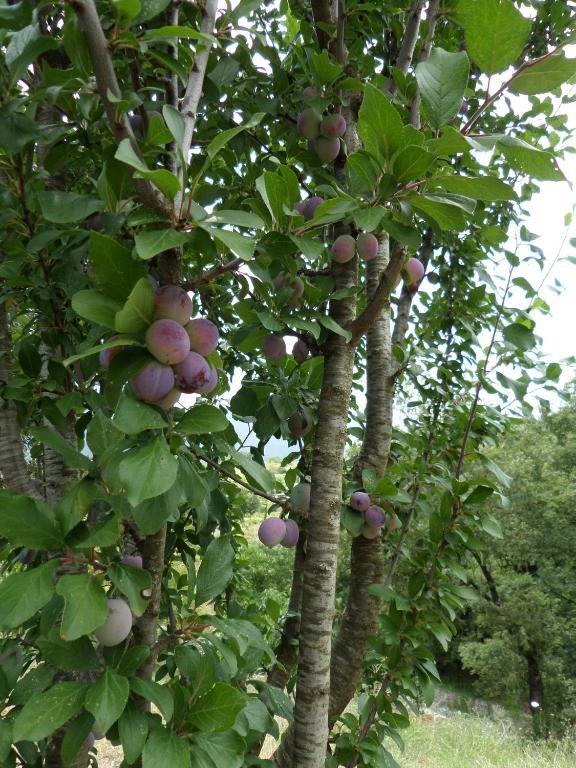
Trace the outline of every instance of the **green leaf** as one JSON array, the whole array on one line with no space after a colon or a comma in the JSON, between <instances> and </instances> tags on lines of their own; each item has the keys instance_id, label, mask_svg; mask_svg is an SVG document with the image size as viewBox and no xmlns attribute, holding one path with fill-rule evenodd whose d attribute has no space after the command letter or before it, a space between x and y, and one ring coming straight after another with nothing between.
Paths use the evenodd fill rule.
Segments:
<instances>
[{"instance_id":1,"label":"green leaf","mask_svg":"<svg viewBox=\"0 0 576 768\"><path fill-rule=\"evenodd\" d=\"M341 326L331 317L322 315L319 319L320 324L332 332L342 337L348 342L351 338L351 332L345 329Z\"/></svg>"},{"instance_id":2,"label":"green leaf","mask_svg":"<svg viewBox=\"0 0 576 768\"><path fill-rule=\"evenodd\" d=\"M159 436L144 445L130 452L121 460L118 470L119 479L125 487L129 501L134 506L147 499L159 496L170 489L176 480L178 469L177 458L172 454L164 437Z\"/></svg>"},{"instance_id":3,"label":"green leaf","mask_svg":"<svg viewBox=\"0 0 576 768\"><path fill-rule=\"evenodd\" d=\"M170 229L158 229L139 232L135 235L135 247L139 257L144 260L148 260L163 252L180 246L187 242L191 237L188 233Z\"/></svg>"},{"instance_id":4,"label":"green leaf","mask_svg":"<svg viewBox=\"0 0 576 768\"><path fill-rule=\"evenodd\" d=\"M91 730L93 719L89 713L84 712L71 723L66 732L62 741L61 750L62 763L65 767L71 764L82 748L85 744Z\"/></svg>"},{"instance_id":5,"label":"green leaf","mask_svg":"<svg viewBox=\"0 0 576 768\"><path fill-rule=\"evenodd\" d=\"M244 756L246 749L246 744L239 734L232 731L226 733L210 734L195 734L192 741L192 752L200 762L193 768L219 768L224 765L228 768L241 768L245 765Z\"/></svg>"},{"instance_id":6,"label":"green leaf","mask_svg":"<svg viewBox=\"0 0 576 768\"><path fill-rule=\"evenodd\" d=\"M416 77L429 122L433 128L438 128L449 123L459 112L464 96L468 81L469 71L469 61L466 52L450 52L438 47L434 47L426 60L419 63L416 67Z\"/></svg>"},{"instance_id":7,"label":"green leaf","mask_svg":"<svg viewBox=\"0 0 576 768\"><path fill-rule=\"evenodd\" d=\"M536 346L536 338L532 330L531 330L521 323L512 323L504 328L502 333L506 341L523 351L527 351Z\"/></svg>"},{"instance_id":8,"label":"green leaf","mask_svg":"<svg viewBox=\"0 0 576 768\"><path fill-rule=\"evenodd\" d=\"M66 465L72 468L84 471L90 471L92 468L92 463L90 459L79 451L61 435L54 429L47 427L36 427L28 429L34 439L50 447L62 456Z\"/></svg>"},{"instance_id":9,"label":"green leaf","mask_svg":"<svg viewBox=\"0 0 576 768\"><path fill-rule=\"evenodd\" d=\"M201 731L208 732L220 732L228 730L233 726L237 716L246 704L245 695L228 684L217 682L212 689L198 699L189 709L188 716L192 724Z\"/></svg>"},{"instance_id":10,"label":"green leaf","mask_svg":"<svg viewBox=\"0 0 576 768\"><path fill-rule=\"evenodd\" d=\"M43 217L48 221L55 223L70 223L83 220L89 216L102 208L102 202L97 198L72 192L56 191L37 192L37 197Z\"/></svg>"},{"instance_id":11,"label":"green leaf","mask_svg":"<svg viewBox=\"0 0 576 768\"><path fill-rule=\"evenodd\" d=\"M462 209L454 204L445 197L441 197L432 195L410 195L409 201L414 209L422 214L425 218L433 220L443 230L454 230L458 231L464 229L467 223L466 218Z\"/></svg>"},{"instance_id":12,"label":"green leaf","mask_svg":"<svg viewBox=\"0 0 576 768\"><path fill-rule=\"evenodd\" d=\"M256 188L270 212L274 221L281 225L286 221L286 215L283 208L290 207L288 189L285 180L278 174L266 170L256 181Z\"/></svg>"},{"instance_id":13,"label":"green leaf","mask_svg":"<svg viewBox=\"0 0 576 768\"><path fill-rule=\"evenodd\" d=\"M115 327L118 332L123 333L138 333L146 330L152 319L154 308L154 291L149 280L144 277L137 282L127 298L123 307L116 313L115 320Z\"/></svg>"},{"instance_id":14,"label":"green leaf","mask_svg":"<svg viewBox=\"0 0 576 768\"><path fill-rule=\"evenodd\" d=\"M51 50L55 50L58 46L58 41L51 37L47 36L41 36L37 27L33 26L29 26L15 33L6 49L5 60L8 65L13 82L17 81L25 71L31 63L35 61L42 54Z\"/></svg>"},{"instance_id":15,"label":"green leaf","mask_svg":"<svg viewBox=\"0 0 576 768\"><path fill-rule=\"evenodd\" d=\"M322 85L327 85L333 82L342 72L342 66L335 63L326 50L320 53L314 54L312 57L312 69L319 84Z\"/></svg>"},{"instance_id":16,"label":"green leaf","mask_svg":"<svg viewBox=\"0 0 576 768\"><path fill-rule=\"evenodd\" d=\"M58 561L54 560L21 573L17 573L4 577L0 584L0 629L8 630L19 626L28 620L47 604L54 594L54 578L58 565Z\"/></svg>"},{"instance_id":17,"label":"green leaf","mask_svg":"<svg viewBox=\"0 0 576 768\"><path fill-rule=\"evenodd\" d=\"M37 741L48 737L80 711L88 686L85 682L65 681L56 684L49 690L32 697L18 714L13 724L13 738L15 742L24 741Z\"/></svg>"},{"instance_id":18,"label":"green leaf","mask_svg":"<svg viewBox=\"0 0 576 768\"><path fill-rule=\"evenodd\" d=\"M537 63L524 67L514 78L509 87L511 91L528 95L544 93L554 90L573 77L576 73L576 59L567 59L563 53L557 53Z\"/></svg>"},{"instance_id":19,"label":"green leaf","mask_svg":"<svg viewBox=\"0 0 576 768\"><path fill-rule=\"evenodd\" d=\"M88 289L79 291L73 295L71 301L72 307L78 315L94 323L111 329L115 329L115 319L117 311L121 308L121 304L114 299L94 289Z\"/></svg>"},{"instance_id":20,"label":"green leaf","mask_svg":"<svg viewBox=\"0 0 576 768\"><path fill-rule=\"evenodd\" d=\"M205 231L214 239L220 242L236 256L246 261L250 261L254 255L256 241L253 239L232 231L214 227L202 222L199 226Z\"/></svg>"},{"instance_id":21,"label":"green leaf","mask_svg":"<svg viewBox=\"0 0 576 768\"><path fill-rule=\"evenodd\" d=\"M483 516L480 521L483 530L487 532L491 536L495 538L501 539L503 538L503 534L501 526L498 520L492 515L487 514Z\"/></svg>"},{"instance_id":22,"label":"green leaf","mask_svg":"<svg viewBox=\"0 0 576 768\"><path fill-rule=\"evenodd\" d=\"M363 100L359 112L358 127L359 133L364 145L364 149L382 161L390 159L393 153L398 146L402 135L403 125L399 114L388 98L380 90L369 84L365 87Z\"/></svg>"},{"instance_id":23,"label":"green leaf","mask_svg":"<svg viewBox=\"0 0 576 768\"><path fill-rule=\"evenodd\" d=\"M96 682L92 683L86 695L85 704L85 709L94 716L97 726L104 734L117 721L122 714L127 704L130 688L128 680L107 667L103 674Z\"/></svg>"},{"instance_id":24,"label":"green leaf","mask_svg":"<svg viewBox=\"0 0 576 768\"><path fill-rule=\"evenodd\" d=\"M209 158L213 159L230 140L243 131L247 130L259 124L265 115L265 113L255 113L246 123L219 133L217 135L210 143L207 148L206 152Z\"/></svg>"},{"instance_id":25,"label":"green leaf","mask_svg":"<svg viewBox=\"0 0 576 768\"><path fill-rule=\"evenodd\" d=\"M62 620L61 631L62 640L71 641L77 639L92 632L99 627L106 621L108 609L106 595L99 580L90 574L63 575L56 584L56 592L64 598L65 604Z\"/></svg>"},{"instance_id":26,"label":"green leaf","mask_svg":"<svg viewBox=\"0 0 576 768\"><path fill-rule=\"evenodd\" d=\"M184 415L178 422L174 429L178 432L184 434L198 435L224 431L230 426L230 423L222 411L217 407L207 404L200 404L187 410Z\"/></svg>"},{"instance_id":27,"label":"green leaf","mask_svg":"<svg viewBox=\"0 0 576 768\"><path fill-rule=\"evenodd\" d=\"M127 337L118 337L102 344L97 345L84 350L63 360L61 365L68 366L77 361L98 354L104 350L124 346L144 346L141 341Z\"/></svg>"},{"instance_id":28,"label":"green leaf","mask_svg":"<svg viewBox=\"0 0 576 768\"><path fill-rule=\"evenodd\" d=\"M429 186L443 189L447 191L479 200L490 202L502 200L517 200L518 196L512 187L499 179L491 176L479 177L474 178L462 176L450 175L451 176L434 177L429 180Z\"/></svg>"},{"instance_id":29,"label":"green leaf","mask_svg":"<svg viewBox=\"0 0 576 768\"><path fill-rule=\"evenodd\" d=\"M89 637L83 637L71 642L67 642L59 639L46 639L40 638L35 641L44 658L51 664L66 671L75 671L98 670L100 663Z\"/></svg>"},{"instance_id":30,"label":"green leaf","mask_svg":"<svg viewBox=\"0 0 576 768\"><path fill-rule=\"evenodd\" d=\"M168 519L173 518L177 510L181 497L181 489L177 481L166 493L147 500L135 506L132 513L140 531L147 536L156 533Z\"/></svg>"},{"instance_id":31,"label":"green leaf","mask_svg":"<svg viewBox=\"0 0 576 768\"><path fill-rule=\"evenodd\" d=\"M250 458L246 453L233 451L231 456L235 462L243 471L249 480L253 481L258 487L267 492L271 492L275 484L275 478L264 466Z\"/></svg>"},{"instance_id":32,"label":"green leaf","mask_svg":"<svg viewBox=\"0 0 576 768\"><path fill-rule=\"evenodd\" d=\"M169 198L172 199L180 189L180 185L177 177L166 169L154 170L149 170L145 163L136 153L131 144L129 139L125 139L120 142L114 158L129 165L137 170L136 177L147 179Z\"/></svg>"},{"instance_id":33,"label":"green leaf","mask_svg":"<svg viewBox=\"0 0 576 768\"><path fill-rule=\"evenodd\" d=\"M188 678L189 683L188 694L194 698L201 696L211 689L214 683L214 670L213 663L209 655L201 652L198 648L191 646L181 645L176 648L174 659L177 666L181 673Z\"/></svg>"},{"instance_id":34,"label":"green leaf","mask_svg":"<svg viewBox=\"0 0 576 768\"><path fill-rule=\"evenodd\" d=\"M184 118L179 110L168 104L165 104L162 109L162 114L170 132L173 137L177 147L181 147L183 141L185 125L184 122Z\"/></svg>"},{"instance_id":35,"label":"green leaf","mask_svg":"<svg viewBox=\"0 0 576 768\"><path fill-rule=\"evenodd\" d=\"M385 216L381 220L382 228L393 238L399 242L404 244L413 250L417 250L421 245L421 234L416 226L409 226L396 221L390 217Z\"/></svg>"},{"instance_id":36,"label":"green leaf","mask_svg":"<svg viewBox=\"0 0 576 768\"><path fill-rule=\"evenodd\" d=\"M143 569L125 564L120 564L114 563L108 570L108 576L116 588L118 590L127 597L133 614L138 617L142 615L145 611L149 600L143 597L143 594L150 594L151 580L149 572Z\"/></svg>"},{"instance_id":37,"label":"green leaf","mask_svg":"<svg viewBox=\"0 0 576 768\"><path fill-rule=\"evenodd\" d=\"M154 18L164 11L170 3L170 0L140 0L140 11L138 15L134 20L134 24L141 24ZM127 761L130 763L134 761Z\"/></svg>"},{"instance_id":38,"label":"green leaf","mask_svg":"<svg viewBox=\"0 0 576 768\"><path fill-rule=\"evenodd\" d=\"M161 40L173 38L202 40L211 44L220 45L214 36L200 32L189 27L172 25L170 26L165 26L147 31L143 39L151 41L159 39Z\"/></svg>"},{"instance_id":39,"label":"green leaf","mask_svg":"<svg viewBox=\"0 0 576 768\"><path fill-rule=\"evenodd\" d=\"M377 186L378 180L382 170L374 157L367 152L361 151L356 151L348 156L346 162L345 170L348 181L348 186L349 190L352 195L364 195L368 196L374 194Z\"/></svg>"},{"instance_id":40,"label":"green leaf","mask_svg":"<svg viewBox=\"0 0 576 768\"><path fill-rule=\"evenodd\" d=\"M472 490L464 500L463 504L477 504L481 503L491 496L494 492L494 488L484 485L479 485Z\"/></svg>"},{"instance_id":41,"label":"green leaf","mask_svg":"<svg viewBox=\"0 0 576 768\"><path fill-rule=\"evenodd\" d=\"M162 429L168 426L166 419L160 411L138 400L125 391L121 396L115 411L112 422L116 428L128 435L135 435L147 430L154 429Z\"/></svg>"},{"instance_id":42,"label":"green leaf","mask_svg":"<svg viewBox=\"0 0 576 768\"><path fill-rule=\"evenodd\" d=\"M132 691L146 700L152 702L161 713L165 720L168 722L172 719L174 712L174 703L171 691L165 686L150 680L135 677L130 680L130 687Z\"/></svg>"},{"instance_id":43,"label":"green leaf","mask_svg":"<svg viewBox=\"0 0 576 768\"><path fill-rule=\"evenodd\" d=\"M559 169L553 154L538 149L517 138L506 136L499 138L498 145L507 161L512 167L527 175L537 179L555 181L565 179L564 175Z\"/></svg>"},{"instance_id":44,"label":"green leaf","mask_svg":"<svg viewBox=\"0 0 576 768\"><path fill-rule=\"evenodd\" d=\"M423 178L435 159L434 155L430 153L422 147L415 145L410 145L400 150L394 157L392 165L392 172L398 182L403 184L409 181Z\"/></svg>"},{"instance_id":45,"label":"green leaf","mask_svg":"<svg viewBox=\"0 0 576 768\"><path fill-rule=\"evenodd\" d=\"M233 574L234 551L228 537L222 537L215 539L208 545L197 574L196 591L196 605L198 606L211 601L217 596L222 593L232 578Z\"/></svg>"},{"instance_id":46,"label":"green leaf","mask_svg":"<svg viewBox=\"0 0 576 768\"><path fill-rule=\"evenodd\" d=\"M130 765L135 762L142 752L148 733L148 725L146 714L136 707L132 702L128 702L126 707L118 722L118 726L120 741L122 745L125 760Z\"/></svg>"},{"instance_id":47,"label":"green leaf","mask_svg":"<svg viewBox=\"0 0 576 768\"><path fill-rule=\"evenodd\" d=\"M187 742L175 734L163 728L158 728L152 731L144 747L142 755L142 768L188 768L190 765L190 750Z\"/></svg>"},{"instance_id":48,"label":"green leaf","mask_svg":"<svg viewBox=\"0 0 576 768\"><path fill-rule=\"evenodd\" d=\"M61 533L52 518L44 512L43 505L39 505L34 499L4 490L0 490L0 536L6 539L16 546L22 546L33 549L47 550L52 549L57 550L62 547L63 541Z\"/></svg>"},{"instance_id":49,"label":"green leaf","mask_svg":"<svg viewBox=\"0 0 576 768\"><path fill-rule=\"evenodd\" d=\"M120 302L124 302L138 280L146 276L146 269L144 265L132 257L131 251L116 240L96 232L91 232L90 236L89 253L90 275L97 288L110 297Z\"/></svg>"},{"instance_id":50,"label":"green leaf","mask_svg":"<svg viewBox=\"0 0 576 768\"><path fill-rule=\"evenodd\" d=\"M485 74L494 74L500 72L517 60L523 50L531 28L531 22L525 18L510 0L460 0L459 8L465 31L466 48L470 57Z\"/></svg>"},{"instance_id":51,"label":"green leaf","mask_svg":"<svg viewBox=\"0 0 576 768\"><path fill-rule=\"evenodd\" d=\"M213 212L205 219L206 223L226 224L241 227L253 229L264 229L265 225L261 217L253 213L240 210L232 210L220 209Z\"/></svg>"}]
</instances>

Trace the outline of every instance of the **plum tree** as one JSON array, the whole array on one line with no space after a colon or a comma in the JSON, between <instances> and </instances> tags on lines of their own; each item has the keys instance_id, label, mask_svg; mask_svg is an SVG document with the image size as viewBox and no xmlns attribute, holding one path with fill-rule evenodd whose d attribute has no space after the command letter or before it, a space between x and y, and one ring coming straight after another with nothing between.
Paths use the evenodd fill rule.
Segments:
<instances>
[{"instance_id":1,"label":"plum tree","mask_svg":"<svg viewBox=\"0 0 576 768\"><path fill-rule=\"evenodd\" d=\"M293 486L290 496L290 502L294 509L302 513L307 514L310 508L311 494L311 487L310 483L304 482L300 482Z\"/></svg>"},{"instance_id":2,"label":"plum tree","mask_svg":"<svg viewBox=\"0 0 576 768\"><path fill-rule=\"evenodd\" d=\"M356 491L351 494L349 503L352 508L357 511L363 512L369 508L371 504L371 500L369 495L363 491Z\"/></svg>"},{"instance_id":3,"label":"plum tree","mask_svg":"<svg viewBox=\"0 0 576 768\"><path fill-rule=\"evenodd\" d=\"M190 342L190 349L201 355L206 356L212 353L217 347L219 339L219 332L217 326L209 320L202 318L194 318L188 322L185 328L188 334Z\"/></svg>"},{"instance_id":4,"label":"plum tree","mask_svg":"<svg viewBox=\"0 0 576 768\"><path fill-rule=\"evenodd\" d=\"M298 541L299 537L299 527L295 520L288 518L284 520L286 531L284 536L280 543L284 547L288 548L295 547Z\"/></svg>"},{"instance_id":5,"label":"plum tree","mask_svg":"<svg viewBox=\"0 0 576 768\"><path fill-rule=\"evenodd\" d=\"M283 519L275 517L269 517L260 524L258 531L258 536L261 542L266 546L271 548L281 543L287 533L287 527Z\"/></svg>"},{"instance_id":6,"label":"plum tree","mask_svg":"<svg viewBox=\"0 0 576 768\"><path fill-rule=\"evenodd\" d=\"M308 357L310 353L310 349L304 340L298 339L295 343L292 349L292 354L295 361L299 364L303 363Z\"/></svg>"},{"instance_id":7,"label":"plum tree","mask_svg":"<svg viewBox=\"0 0 576 768\"><path fill-rule=\"evenodd\" d=\"M346 121L343 115L339 114L333 114L329 115L325 115L322 121L320 130L324 137L333 138L338 138L344 135L346 128Z\"/></svg>"},{"instance_id":8,"label":"plum tree","mask_svg":"<svg viewBox=\"0 0 576 768\"><path fill-rule=\"evenodd\" d=\"M359 256L369 261L377 257L378 251L378 239L373 233L361 233L356 240L356 246Z\"/></svg>"},{"instance_id":9,"label":"plum tree","mask_svg":"<svg viewBox=\"0 0 576 768\"><path fill-rule=\"evenodd\" d=\"M297 129L301 136L309 140L312 140L318 137L320 128L320 120L314 109L308 108L298 114L297 121Z\"/></svg>"},{"instance_id":10,"label":"plum tree","mask_svg":"<svg viewBox=\"0 0 576 768\"><path fill-rule=\"evenodd\" d=\"M147 330L145 338L147 347L150 352L159 362L172 365L182 362L190 351L190 340L189 335L183 326L173 320L167 319L161 319L152 323Z\"/></svg>"},{"instance_id":11,"label":"plum tree","mask_svg":"<svg viewBox=\"0 0 576 768\"><path fill-rule=\"evenodd\" d=\"M386 522L386 515L383 509L376 505L369 505L364 512L364 519L367 525L371 527L382 527Z\"/></svg>"},{"instance_id":12,"label":"plum tree","mask_svg":"<svg viewBox=\"0 0 576 768\"><path fill-rule=\"evenodd\" d=\"M104 623L94 631L94 635L102 646L107 647L116 646L125 640L128 636L132 628L133 617L129 605L124 599L118 598L114 598L107 601L108 611L106 619Z\"/></svg>"},{"instance_id":13,"label":"plum tree","mask_svg":"<svg viewBox=\"0 0 576 768\"><path fill-rule=\"evenodd\" d=\"M182 362L174 367L175 381L176 388L182 392L187 394L198 393L200 389L206 386L211 381L211 373L209 364L204 358L196 352L191 351Z\"/></svg>"},{"instance_id":14,"label":"plum tree","mask_svg":"<svg viewBox=\"0 0 576 768\"><path fill-rule=\"evenodd\" d=\"M284 339L274 334L268 334L264 339L262 345L262 349L266 358L272 361L280 361L286 354L286 345Z\"/></svg>"},{"instance_id":15,"label":"plum tree","mask_svg":"<svg viewBox=\"0 0 576 768\"><path fill-rule=\"evenodd\" d=\"M344 234L339 236L338 236L332 245L331 249L331 253L334 260L339 263L345 263L351 260L355 256L356 250L356 240L350 235Z\"/></svg>"},{"instance_id":16,"label":"plum tree","mask_svg":"<svg viewBox=\"0 0 576 768\"><path fill-rule=\"evenodd\" d=\"M308 408L304 408L297 411L290 416L288 420L288 429L293 436L298 438L306 436L311 430L313 423L312 415Z\"/></svg>"},{"instance_id":17,"label":"plum tree","mask_svg":"<svg viewBox=\"0 0 576 768\"><path fill-rule=\"evenodd\" d=\"M175 379L174 372L170 366L163 365L156 361L152 361L130 380L130 384L136 397L147 402L155 402L160 400L166 396L174 387Z\"/></svg>"},{"instance_id":18,"label":"plum tree","mask_svg":"<svg viewBox=\"0 0 576 768\"><path fill-rule=\"evenodd\" d=\"M155 319L170 319L182 325L186 325L190 319L192 310L192 302L187 292L177 286L171 285L167 285L159 288L155 293L154 298L155 307L154 312Z\"/></svg>"},{"instance_id":19,"label":"plum tree","mask_svg":"<svg viewBox=\"0 0 576 768\"><path fill-rule=\"evenodd\" d=\"M333 162L340 153L341 143L339 137L329 138L324 136L320 136L314 140L314 149L320 160L324 163L328 163Z\"/></svg>"}]
</instances>

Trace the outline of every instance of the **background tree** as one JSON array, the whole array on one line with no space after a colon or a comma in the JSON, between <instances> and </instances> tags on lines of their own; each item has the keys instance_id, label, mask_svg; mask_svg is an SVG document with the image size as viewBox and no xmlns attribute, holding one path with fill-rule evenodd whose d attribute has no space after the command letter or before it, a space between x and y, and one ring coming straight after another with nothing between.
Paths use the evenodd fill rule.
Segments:
<instances>
[{"instance_id":1,"label":"background tree","mask_svg":"<svg viewBox=\"0 0 576 768\"><path fill-rule=\"evenodd\" d=\"M482 389L552 386L560 372L540 363L533 315L544 308L505 241L540 179L559 180L565 120L547 94L574 76L575 64L562 53L574 15L561 1L536 5L529 21L510 0L462 2L327 3L264 5L247 0L219 11L215 0L200 4L74 0L69 5L24 3L0 9L4 48L1 110L2 266L0 457L2 476L0 534L5 542L0 604L4 709L0 759L11 765L85 765L94 733L121 743L127 766L265 766L257 754L264 732L278 733L272 714L292 719L292 701L282 689L296 675L294 716L274 760L282 767L394 764L382 741L407 722L405 703L437 680L432 638L447 644L456 614L473 594L462 566L492 519L478 503L493 493L502 473L482 451L504 431L502 412L480 401ZM303 529L294 560L290 613L276 658L265 637L278 616L243 605L235 567L247 490ZM352 536L347 606L334 638L334 606L341 523ZM288 439L294 447L280 480L264 466L264 451L272 436ZM411 411L404 431L392 436L394 399L406 393ZM360 486L378 509L370 516L346 504ZM246 452L233 424L247 422L256 443ZM176 407L173 386L198 398L191 408ZM410 565L405 590L393 581L402 559ZM349 437L363 441L352 462L343 462ZM294 358L287 356L283 336L299 338ZM529 252L542 266L544 258L522 228ZM358 715L341 713L360 692ZM287 633L297 654L282 655ZM510 304L512 284L526 295ZM287 531L282 518L264 530ZM425 533L407 544L413 524ZM230 398L230 381L242 382Z\"/></svg>"}]
</instances>

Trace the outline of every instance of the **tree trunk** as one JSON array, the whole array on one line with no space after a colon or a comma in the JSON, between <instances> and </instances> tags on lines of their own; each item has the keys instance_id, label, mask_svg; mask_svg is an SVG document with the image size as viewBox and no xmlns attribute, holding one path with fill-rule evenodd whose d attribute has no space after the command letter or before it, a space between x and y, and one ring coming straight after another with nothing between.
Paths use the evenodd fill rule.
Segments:
<instances>
[{"instance_id":1,"label":"tree trunk","mask_svg":"<svg viewBox=\"0 0 576 768\"><path fill-rule=\"evenodd\" d=\"M536 652L531 648L525 655L527 666L527 676L529 695L529 704L532 720L533 733L536 738L540 738L546 736L546 725L544 721L544 686L540 670L539 661Z\"/></svg>"}]
</instances>

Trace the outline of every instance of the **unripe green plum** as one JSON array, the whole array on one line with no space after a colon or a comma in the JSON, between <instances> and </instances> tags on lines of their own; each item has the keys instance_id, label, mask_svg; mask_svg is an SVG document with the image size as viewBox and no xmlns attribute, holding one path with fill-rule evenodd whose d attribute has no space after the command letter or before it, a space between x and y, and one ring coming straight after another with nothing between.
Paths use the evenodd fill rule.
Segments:
<instances>
[{"instance_id":1,"label":"unripe green plum","mask_svg":"<svg viewBox=\"0 0 576 768\"><path fill-rule=\"evenodd\" d=\"M313 425L313 420L309 409L305 408L304 409L297 411L290 416L288 420L288 429L293 436L298 438L306 436L310 431Z\"/></svg>"},{"instance_id":2,"label":"unripe green plum","mask_svg":"<svg viewBox=\"0 0 576 768\"><path fill-rule=\"evenodd\" d=\"M271 548L282 542L282 541L286 535L286 525L284 521L276 517L269 517L260 524L258 531L258 536L261 542L266 546Z\"/></svg>"},{"instance_id":3,"label":"unripe green plum","mask_svg":"<svg viewBox=\"0 0 576 768\"><path fill-rule=\"evenodd\" d=\"M134 377L130 380L130 384L134 393L137 398L146 402L157 402L166 396L174 386L174 373L171 367L163 365L154 361L150 363L145 367Z\"/></svg>"},{"instance_id":4,"label":"unripe green plum","mask_svg":"<svg viewBox=\"0 0 576 768\"><path fill-rule=\"evenodd\" d=\"M292 489L290 496L290 503L295 509L307 515L310 507L311 493L311 485L308 483L297 483Z\"/></svg>"},{"instance_id":5,"label":"unripe green plum","mask_svg":"<svg viewBox=\"0 0 576 768\"><path fill-rule=\"evenodd\" d=\"M302 339L298 339L294 345L292 349L292 354L295 361L299 364L303 363L309 356L310 350L307 344Z\"/></svg>"},{"instance_id":6,"label":"unripe green plum","mask_svg":"<svg viewBox=\"0 0 576 768\"><path fill-rule=\"evenodd\" d=\"M262 349L266 358L272 361L280 361L286 354L286 345L284 339L274 334L268 334L264 339L262 346Z\"/></svg>"},{"instance_id":7,"label":"unripe green plum","mask_svg":"<svg viewBox=\"0 0 576 768\"><path fill-rule=\"evenodd\" d=\"M309 140L315 139L319 134L320 124L320 120L314 109L308 108L299 113L297 120L297 128L300 135Z\"/></svg>"},{"instance_id":8,"label":"unripe green plum","mask_svg":"<svg viewBox=\"0 0 576 768\"><path fill-rule=\"evenodd\" d=\"M209 377L208 381L197 389L197 393L202 394L208 394L212 392L216 387L218 383L218 374L217 369L213 366L209 364L210 370Z\"/></svg>"},{"instance_id":9,"label":"unripe green plum","mask_svg":"<svg viewBox=\"0 0 576 768\"><path fill-rule=\"evenodd\" d=\"M376 505L370 505L364 512L364 519L367 525L371 527L382 527L386 522L386 515L383 509Z\"/></svg>"},{"instance_id":10,"label":"unripe green plum","mask_svg":"<svg viewBox=\"0 0 576 768\"><path fill-rule=\"evenodd\" d=\"M354 510L358 511L363 512L369 508L371 504L371 500L369 495L363 491L356 491L351 494L349 504Z\"/></svg>"},{"instance_id":11,"label":"unripe green plum","mask_svg":"<svg viewBox=\"0 0 576 768\"><path fill-rule=\"evenodd\" d=\"M177 286L171 285L160 287L155 293L154 298L155 305L154 316L155 319L168 319L173 320L183 326L187 324L190 319L192 308L192 302L186 291Z\"/></svg>"},{"instance_id":12,"label":"unripe green plum","mask_svg":"<svg viewBox=\"0 0 576 768\"><path fill-rule=\"evenodd\" d=\"M296 306L304 291L304 284L301 278L297 276L292 278L290 274L285 272L280 272L273 280L273 286L278 291L288 287L292 289L292 293L286 302L290 306Z\"/></svg>"},{"instance_id":13,"label":"unripe green plum","mask_svg":"<svg viewBox=\"0 0 576 768\"><path fill-rule=\"evenodd\" d=\"M376 258L378 251L378 240L376 236L370 233L361 233L356 240L356 245L358 253L361 257L368 261Z\"/></svg>"},{"instance_id":14,"label":"unripe green plum","mask_svg":"<svg viewBox=\"0 0 576 768\"><path fill-rule=\"evenodd\" d=\"M185 359L174 368L176 388L182 392L189 394L196 393L210 381L210 367L208 363L202 356L195 352L189 352Z\"/></svg>"},{"instance_id":15,"label":"unripe green plum","mask_svg":"<svg viewBox=\"0 0 576 768\"><path fill-rule=\"evenodd\" d=\"M424 276L425 269L421 261L414 257L408 258L405 268L405 281L408 286L418 285Z\"/></svg>"},{"instance_id":16,"label":"unripe green plum","mask_svg":"<svg viewBox=\"0 0 576 768\"><path fill-rule=\"evenodd\" d=\"M346 128L346 119L340 114L332 114L324 117L321 124L321 132L325 137L332 138L338 138L344 135Z\"/></svg>"},{"instance_id":17,"label":"unripe green plum","mask_svg":"<svg viewBox=\"0 0 576 768\"><path fill-rule=\"evenodd\" d=\"M174 365L182 362L190 351L190 342L189 335L184 327L175 321L167 319L160 319L151 324L147 330L145 338L147 347L151 354L160 362L165 364Z\"/></svg>"},{"instance_id":18,"label":"unripe green plum","mask_svg":"<svg viewBox=\"0 0 576 768\"><path fill-rule=\"evenodd\" d=\"M208 320L203 318L196 318L191 320L185 327L190 340L190 349L204 356L206 356L215 351L219 340L219 334L218 329L215 324Z\"/></svg>"},{"instance_id":19,"label":"unripe green plum","mask_svg":"<svg viewBox=\"0 0 576 768\"><path fill-rule=\"evenodd\" d=\"M364 538L369 539L374 539L381 535L381 528L368 525L364 525L361 533Z\"/></svg>"},{"instance_id":20,"label":"unripe green plum","mask_svg":"<svg viewBox=\"0 0 576 768\"><path fill-rule=\"evenodd\" d=\"M173 387L164 397L159 400L154 402L154 406L155 405L161 408L165 411L169 411L178 401L180 398L182 393L177 389Z\"/></svg>"},{"instance_id":21,"label":"unripe green plum","mask_svg":"<svg viewBox=\"0 0 576 768\"><path fill-rule=\"evenodd\" d=\"M132 614L128 604L124 599L117 598L107 600L108 608L108 614L104 623L93 632L100 644L106 647L116 646L125 640L130 633L132 626Z\"/></svg>"},{"instance_id":22,"label":"unripe green plum","mask_svg":"<svg viewBox=\"0 0 576 768\"><path fill-rule=\"evenodd\" d=\"M344 234L337 237L332 246L331 253L334 260L339 263L345 263L351 260L355 256L356 248L356 242L351 235Z\"/></svg>"},{"instance_id":23,"label":"unripe green plum","mask_svg":"<svg viewBox=\"0 0 576 768\"><path fill-rule=\"evenodd\" d=\"M324 163L329 163L334 161L337 157L340 151L340 139L336 137L332 138L328 138L324 136L320 136L315 140L314 149L320 160Z\"/></svg>"},{"instance_id":24,"label":"unripe green plum","mask_svg":"<svg viewBox=\"0 0 576 768\"><path fill-rule=\"evenodd\" d=\"M305 201L304 210L303 212L306 219L309 220L313 218L317 207L326 201L321 197L317 196L312 196Z\"/></svg>"},{"instance_id":25,"label":"unripe green plum","mask_svg":"<svg viewBox=\"0 0 576 768\"><path fill-rule=\"evenodd\" d=\"M295 521L290 519L284 520L286 531L284 538L280 542L282 546L288 548L295 547L298 541L299 537L299 526Z\"/></svg>"}]
</instances>

